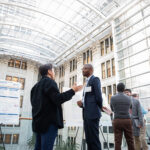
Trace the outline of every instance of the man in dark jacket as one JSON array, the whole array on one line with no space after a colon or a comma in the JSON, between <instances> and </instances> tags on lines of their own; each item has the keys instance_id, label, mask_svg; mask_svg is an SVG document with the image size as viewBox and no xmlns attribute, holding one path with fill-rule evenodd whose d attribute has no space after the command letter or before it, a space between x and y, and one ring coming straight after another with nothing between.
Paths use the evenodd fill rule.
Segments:
<instances>
[{"instance_id":1,"label":"man in dark jacket","mask_svg":"<svg viewBox=\"0 0 150 150\"><path fill-rule=\"evenodd\" d=\"M42 79L36 84L35 84L31 91L31 96L32 112L32 116L33 120L32 125L33 130L36 134L36 140L35 149L33 150L51 150L53 149L53 145L57 134L58 128L63 128L63 118L61 104L65 102L66 101L70 100L75 93L76 92L82 89L82 86L78 86L74 85L71 89L63 93L60 93L56 83L54 80L54 71L52 67L52 64L45 64L47 65L42 65L39 69L40 75L41 73Z\"/></svg>"},{"instance_id":2,"label":"man in dark jacket","mask_svg":"<svg viewBox=\"0 0 150 150\"><path fill-rule=\"evenodd\" d=\"M83 108L83 117L85 134L88 150L101 150L101 144L99 138L99 123L101 116L102 103L103 101L101 91L101 84L99 78L94 76L93 73L93 66L90 64L85 64L82 70L83 76L86 77L87 77L86 84L83 91L83 96L82 100L77 102L78 106L82 108Z\"/></svg>"}]
</instances>

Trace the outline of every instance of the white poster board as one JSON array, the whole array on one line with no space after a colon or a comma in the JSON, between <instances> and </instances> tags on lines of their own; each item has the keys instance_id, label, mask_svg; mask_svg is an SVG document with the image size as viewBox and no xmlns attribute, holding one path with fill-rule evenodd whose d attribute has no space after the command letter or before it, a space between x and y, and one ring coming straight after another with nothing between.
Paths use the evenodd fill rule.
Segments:
<instances>
[{"instance_id":1,"label":"white poster board","mask_svg":"<svg viewBox=\"0 0 150 150\"><path fill-rule=\"evenodd\" d=\"M108 116L108 114L104 112L103 114L102 112L102 118L101 116L100 124L103 126L112 126L112 122L110 116L109 114ZM103 93L102 92L103 102L103 106L106 107L111 110L109 105L108 102L106 95Z\"/></svg>"},{"instance_id":2,"label":"white poster board","mask_svg":"<svg viewBox=\"0 0 150 150\"><path fill-rule=\"evenodd\" d=\"M82 99L82 95L83 91L79 91L81 92L78 92L74 95L70 101L64 103L64 116L65 122L66 124L64 125L69 126L75 126L80 127L78 126L83 126L82 110L83 109L77 106L77 101ZM69 90L69 88L65 87L64 86L63 91L65 91Z\"/></svg>"},{"instance_id":3,"label":"white poster board","mask_svg":"<svg viewBox=\"0 0 150 150\"><path fill-rule=\"evenodd\" d=\"M20 90L21 84L16 82L1 80L0 81L0 124L13 124L18 125L19 123L20 104Z\"/></svg>"},{"instance_id":4,"label":"white poster board","mask_svg":"<svg viewBox=\"0 0 150 150\"><path fill-rule=\"evenodd\" d=\"M64 119L66 124L64 125L69 126L73 126L82 127L83 125L82 108L81 108L77 106L77 101L82 99L82 95L83 91L79 91L81 92L77 92L70 101L64 103ZM111 121L110 116L105 113L102 113L102 116L100 120L100 127L101 125L104 126L112 126L112 122ZM106 94L102 94L103 100L103 106L110 108L108 104L107 99L105 95ZM70 88L65 87L64 86L63 91L66 91Z\"/></svg>"}]
</instances>

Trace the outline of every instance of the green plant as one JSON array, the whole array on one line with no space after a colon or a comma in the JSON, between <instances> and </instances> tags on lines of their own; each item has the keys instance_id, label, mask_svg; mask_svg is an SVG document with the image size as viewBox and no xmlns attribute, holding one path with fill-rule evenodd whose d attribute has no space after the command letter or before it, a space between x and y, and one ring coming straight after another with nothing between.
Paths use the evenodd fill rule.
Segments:
<instances>
[{"instance_id":1,"label":"green plant","mask_svg":"<svg viewBox=\"0 0 150 150\"><path fill-rule=\"evenodd\" d=\"M67 142L63 141L62 140L61 144L56 145L55 150L78 150L79 148L79 144L75 143L70 143L70 141L68 140L65 141Z\"/></svg>"},{"instance_id":2,"label":"green plant","mask_svg":"<svg viewBox=\"0 0 150 150\"><path fill-rule=\"evenodd\" d=\"M1 146L0 145L0 150L4 150L5 149Z\"/></svg>"},{"instance_id":3,"label":"green plant","mask_svg":"<svg viewBox=\"0 0 150 150\"><path fill-rule=\"evenodd\" d=\"M29 150L33 150L34 148L36 138L34 132L33 134L30 138L27 143L28 143L28 146Z\"/></svg>"}]
</instances>

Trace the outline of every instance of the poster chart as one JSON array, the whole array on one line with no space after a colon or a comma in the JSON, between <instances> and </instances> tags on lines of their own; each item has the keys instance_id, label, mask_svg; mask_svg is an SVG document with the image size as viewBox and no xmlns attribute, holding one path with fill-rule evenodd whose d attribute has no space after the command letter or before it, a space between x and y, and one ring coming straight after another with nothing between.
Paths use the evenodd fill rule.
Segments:
<instances>
[{"instance_id":1,"label":"poster chart","mask_svg":"<svg viewBox=\"0 0 150 150\"><path fill-rule=\"evenodd\" d=\"M76 126L78 127L83 126L82 110L83 109L78 106L77 105L77 101L81 100L82 99L82 95L83 91L79 91L81 92L78 92L74 95L70 101L64 103L64 119L66 124L64 125L69 126ZM66 91L70 89L66 87L65 87L64 86L63 91Z\"/></svg>"},{"instance_id":2,"label":"poster chart","mask_svg":"<svg viewBox=\"0 0 150 150\"><path fill-rule=\"evenodd\" d=\"M16 82L1 80L0 81L0 124L13 124L18 125L19 123L20 104L20 90L21 84Z\"/></svg>"},{"instance_id":3,"label":"poster chart","mask_svg":"<svg viewBox=\"0 0 150 150\"><path fill-rule=\"evenodd\" d=\"M64 103L64 119L66 124L64 125L69 126L73 126L82 127L83 125L82 108L78 107L77 105L77 101L81 100L82 99L83 91L79 91L81 92L78 92L73 96L71 100ZM107 113L102 113L102 116L100 120L100 126L112 126L112 123L110 117ZM103 106L108 107L106 108L110 108L107 102L107 98L106 98L105 94L102 94L103 100ZM70 88L65 87L64 86L63 91L66 91Z\"/></svg>"}]
</instances>

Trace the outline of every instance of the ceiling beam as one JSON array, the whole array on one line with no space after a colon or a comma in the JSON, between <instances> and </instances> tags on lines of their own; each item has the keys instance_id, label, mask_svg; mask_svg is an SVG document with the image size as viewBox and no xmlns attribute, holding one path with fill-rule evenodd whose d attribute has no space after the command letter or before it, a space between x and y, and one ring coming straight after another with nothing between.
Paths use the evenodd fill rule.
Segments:
<instances>
[{"instance_id":1,"label":"ceiling beam","mask_svg":"<svg viewBox=\"0 0 150 150\"><path fill-rule=\"evenodd\" d=\"M94 7L83 0L75 0L77 1L86 7L93 11L97 14L102 18L105 20L106 18L101 12Z\"/></svg>"},{"instance_id":2,"label":"ceiling beam","mask_svg":"<svg viewBox=\"0 0 150 150\"><path fill-rule=\"evenodd\" d=\"M115 11L110 15L107 17L106 18L103 22L98 25L87 34L85 35L87 36L84 36L79 40L73 44L70 48L66 49L63 53L56 57L57 58L53 61L57 64L57 59L59 62L61 58L62 61L61 57L68 51L69 51L78 44L82 41L87 37L89 36L94 32L104 25L106 23L111 21L114 17L114 16L118 15L118 12L119 14L122 10L126 11L128 10L140 2L142 0L136 0L132 1L131 3L131 1L126 4L125 4L121 6Z\"/></svg>"},{"instance_id":3,"label":"ceiling beam","mask_svg":"<svg viewBox=\"0 0 150 150\"><path fill-rule=\"evenodd\" d=\"M42 11L37 8L33 9L35 8L31 8L23 6L19 4L20 5L12 3L0 2L1 5L6 5L14 7L18 7L24 9L34 12L41 14L54 19L60 22L62 22L62 23L67 25L74 29L83 35L87 34L81 30L81 29L74 25L70 23L69 22L55 16L44 11L45 10Z\"/></svg>"},{"instance_id":4,"label":"ceiling beam","mask_svg":"<svg viewBox=\"0 0 150 150\"><path fill-rule=\"evenodd\" d=\"M35 61L39 63L39 62L44 63L50 62L52 60L50 60L46 57L37 55L33 54L35 55L32 55L25 53L22 51L17 51L16 49L12 49L9 47L4 46L0 46L0 55L9 55L7 56L11 55L25 58L31 60Z\"/></svg>"},{"instance_id":5,"label":"ceiling beam","mask_svg":"<svg viewBox=\"0 0 150 150\"><path fill-rule=\"evenodd\" d=\"M50 53L54 55L55 55L55 58L58 54L51 50L40 45L30 42L26 40L25 42L25 40L21 40L17 38L2 36L0 36L0 40L1 38L0 43L3 43L2 39L7 40L7 41L11 41L15 42L13 41L19 42L23 44L23 43L28 44L31 49L31 46L33 46L41 49L42 50L36 49L37 52L38 50L40 53L50 55ZM4 44L6 44L6 41L5 42ZM32 49L33 51L33 48Z\"/></svg>"},{"instance_id":6,"label":"ceiling beam","mask_svg":"<svg viewBox=\"0 0 150 150\"><path fill-rule=\"evenodd\" d=\"M57 37L51 34L47 34L43 32L45 31L41 31L34 28L22 25L14 23L10 23L4 22L6 23L0 22L0 25L4 25L13 26L21 27L34 31L44 35L52 38L63 44L68 47L70 45Z\"/></svg>"}]
</instances>

